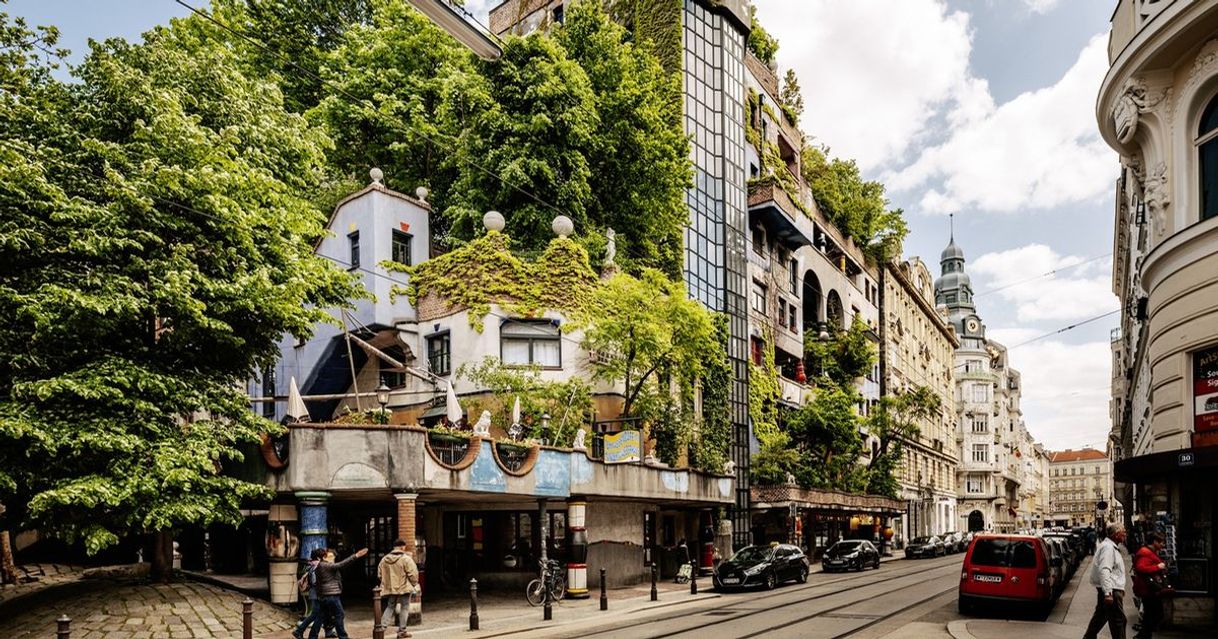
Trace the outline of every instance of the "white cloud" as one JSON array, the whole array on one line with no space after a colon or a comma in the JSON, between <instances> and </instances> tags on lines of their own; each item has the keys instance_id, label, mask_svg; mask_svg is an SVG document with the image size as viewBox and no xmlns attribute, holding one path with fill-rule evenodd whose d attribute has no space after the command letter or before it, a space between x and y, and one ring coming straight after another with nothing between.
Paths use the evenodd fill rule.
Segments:
<instances>
[{"instance_id":1,"label":"white cloud","mask_svg":"<svg viewBox=\"0 0 1218 639\"><path fill-rule=\"evenodd\" d=\"M1023 3L1034 13L1043 15L1049 12L1057 6L1062 0L1023 0Z\"/></svg>"},{"instance_id":2,"label":"white cloud","mask_svg":"<svg viewBox=\"0 0 1218 639\"><path fill-rule=\"evenodd\" d=\"M1111 355L1109 343L1101 341L1071 344L1053 340L1042 340L1010 350L1010 365L1022 373L1022 407L1026 424L1035 438L1051 449L1078 448L1088 444L1103 450L1111 424L1108 412L1110 395ZM1031 329L990 329L989 336L1009 346L1019 343L1036 336Z\"/></svg>"},{"instance_id":3,"label":"white cloud","mask_svg":"<svg viewBox=\"0 0 1218 639\"><path fill-rule=\"evenodd\" d=\"M1094 121L1093 106L1098 87L1107 69L1107 34L1093 36L1070 69L1052 86L1024 93L997 107L978 96L961 104L949 117L953 127L945 142L927 147L916 161L888 176L887 184L893 190L909 190L929 186L920 203L926 213L944 213L972 209L1012 213L1031 208L1047 208L1109 196L1117 159L1099 136Z\"/></svg>"},{"instance_id":4,"label":"white cloud","mask_svg":"<svg viewBox=\"0 0 1218 639\"><path fill-rule=\"evenodd\" d=\"M974 285L977 293L993 294L1014 305L1017 319L1023 323L1047 320L1074 320L1092 317L1116 308L1119 303L1112 294L1107 257L1085 263L1088 258L1058 254L1044 244L1030 244L1016 249L985 254L970 263L969 270L976 278ZM1046 277L1037 277L1053 271L1058 271Z\"/></svg>"},{"instance_id":5,"label":"white cloud","mask_svg":"<svg viewBox=\"0 0 1218 639\"><path fill-rule=\"evenodd\" d=\"M780 41L779 65L796 69L807 105L800 124L807 134L830 146L835 156L856 159L863 170L870 170L900 162L915 142L929 134L928 124L949 105L959 101L968 105L962 112L975 112L989 100L985 82L969 77L968 63L972 45L968 14L949 11L943 2L935 0L895 0L856 2L833 0L767 0L756 4L760 21Z\"/></svg>"}]
</instances>

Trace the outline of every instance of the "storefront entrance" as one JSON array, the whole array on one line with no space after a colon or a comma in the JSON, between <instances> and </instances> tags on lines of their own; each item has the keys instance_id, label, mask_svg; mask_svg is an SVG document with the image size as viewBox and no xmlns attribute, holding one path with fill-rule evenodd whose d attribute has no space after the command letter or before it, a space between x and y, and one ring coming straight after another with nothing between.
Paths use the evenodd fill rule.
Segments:
<instances>
[{"instance_id":1,"label":"storefront entrance","mask_svg":"<svg viewBox=\"0 0 1218 639\"><path fill-rule=\"evenodd\" d=\"M977 510L973 510L968 517L968 528L969 532L977 532L985 530L985 523L983 514Z\"/></svg>"}]
</instances>

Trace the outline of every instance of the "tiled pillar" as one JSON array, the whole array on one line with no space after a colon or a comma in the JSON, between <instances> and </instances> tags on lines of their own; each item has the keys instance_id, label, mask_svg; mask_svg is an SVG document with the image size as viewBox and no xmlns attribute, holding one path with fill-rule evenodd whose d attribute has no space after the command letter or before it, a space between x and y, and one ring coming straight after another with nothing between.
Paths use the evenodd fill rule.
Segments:
<instances>
[{"instance_id":1,"label":"tiled pillar","mask_svg":"<svg viewBox=\"0 0 1218 639\"><path fill-rule=\"evenodd\" d=\"M570 539L569 548L569 557L567 567L567 592L569 598L589 598L589 592L587 582L587 565L586 500L582 498L573 498L568 501L567 520L568 531Z\"/></svg>"},{"instance_id":2,"label":"tiled pillar","mask_svg":"<svg viewBox=\"0 0 1218 639\"><path fill-rule=\"evenodd\" d=\"M421 601L425 580L424 558L420 549L416 549L417 493L395 493L397 508L397 536L406 542L406 552L410 553L417 564L419 575L419 587L420 593L417 601L410 604L406 624L410 626L422 624L422 608Z\"/></svg>"},{"instance_id":3,"label":"tiled pillar","mask_svg":"<svg viewBox=\"0 0 1218 639\"><path fill-rule=\"evenodd\" d=\"M294 494L300 502L299 510L300 514L300 556L303 561L309 561L314 549L326 547L328 534L328 501L331 495L326 492L298 492Z\"/></svg>"}]
</instances>

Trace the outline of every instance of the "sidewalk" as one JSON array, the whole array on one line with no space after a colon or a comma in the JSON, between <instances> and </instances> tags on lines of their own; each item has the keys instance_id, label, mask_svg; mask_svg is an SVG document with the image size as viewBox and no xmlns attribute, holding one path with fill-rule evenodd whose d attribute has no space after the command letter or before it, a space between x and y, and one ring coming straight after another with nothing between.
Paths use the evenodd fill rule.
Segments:
<instances>
[{"instance_id":1,"label":"sidewalk","mask_svg":"<svg viewBox=\"0 0 1218 639\"><path fill-rule=\"evenodd\" d=\"M1047 622L986 619L965 619L948 623L948 631L954 639L1008 639L1014 636L1032 636L1048 639L1079 639L1083 637L1096 605L1095 589L1089 583L1090 559L1079 567L1074 579L1077 583L1077 588L1068 600L1069 592L1060 600ZM1159 629L1154 634L1155 639L1191 639L1202 636L1210 636L1203 630L1190 632L1174 629ZM1126 631L1128 637L1134 637L1133 627L1139 618L1139 612L1133 601L1132 592L1127 592L1124 601L1125 611L1128 621ZM1106 626L1099 634L1100 638L1111 637ZM1059 608L1064 605L1068 606L1063 617ZM1052 622L1059 616L1062 620L1058 623Z\"/></svg>"}]
</instances>

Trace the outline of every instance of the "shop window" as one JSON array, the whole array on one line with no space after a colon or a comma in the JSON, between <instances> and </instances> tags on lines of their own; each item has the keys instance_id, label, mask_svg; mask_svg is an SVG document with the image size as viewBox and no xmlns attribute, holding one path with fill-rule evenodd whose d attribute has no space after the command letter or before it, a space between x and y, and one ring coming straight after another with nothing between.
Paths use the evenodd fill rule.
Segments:
<instances>
[{"instance_id":1,"label":"shop window","mask_svg":"<svg viewBox=\"0 0 1218 639\"><path fill-rule=\"evenodd\" d=\"M451 336L448 330L426 337L429 369L435 375L445 376L451 374Z\"/></svg>"},{"instance_id":2,"label":"shop window","mask_svg":"<svg viewBox=\"0 0 1218 639\"><path fill-rule=\"evenodd\" d=\"M561 368L561 334L558 326L551 321L527 321L509 320L503 324L500 331L501 361L508 365L538 365L544 368Z\"/></svg>"},{"instance_id":3,"label":"shop window","mask_svg":"<svg viewBox=\"0 0 1218 639\"><path fill-rule=\"evenodd\" d=\"M1218 94L1209 102L1202 114L1196 144L1198 148L1201 213L1202 221L1218 215Z\"/></svg>"}]
</instances>

